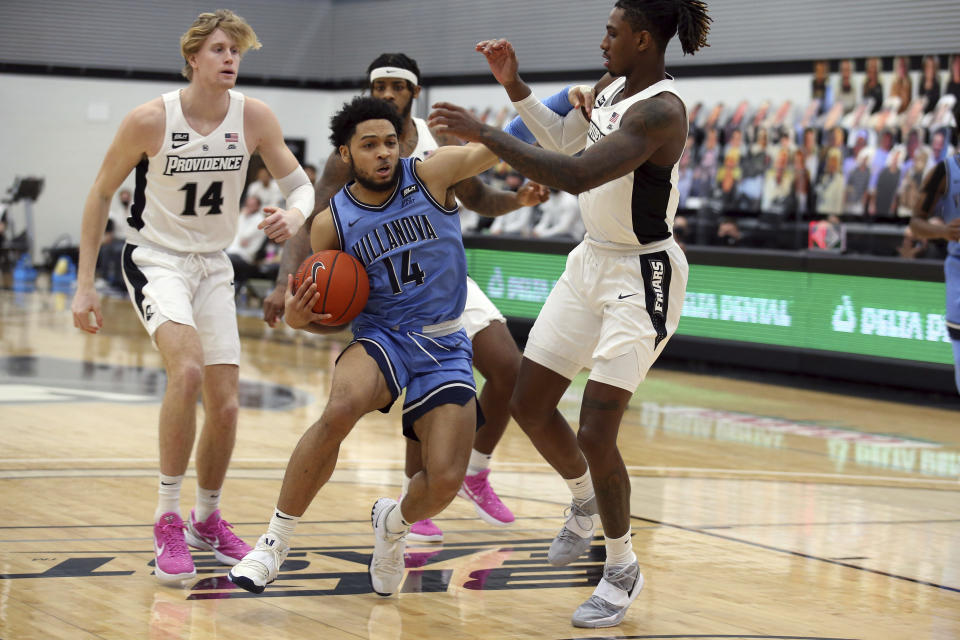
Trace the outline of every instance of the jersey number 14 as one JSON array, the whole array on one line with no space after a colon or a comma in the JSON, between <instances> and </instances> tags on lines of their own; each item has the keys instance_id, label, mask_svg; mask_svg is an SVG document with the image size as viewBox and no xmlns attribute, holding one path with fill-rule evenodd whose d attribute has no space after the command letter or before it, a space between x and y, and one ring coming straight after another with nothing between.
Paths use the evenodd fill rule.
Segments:
<instances>
[{"instance_id":1,"label":"jersey number 14","mask_svg":"<svg viewBox=\"0 0 960 640\"><path fill-rule=\"evenodd\" d=\"M402 284L416 283L416 285L423 285L426 274L423 272L418 263L411 260L411 251L407 250L402 252L401 263L401 270L399 279L395 268L393 258L387 257L383 260L391 286L393 293L398 294L402 292Z\"/></svg>"},{"instance_id":2,"label":"jersey number 14","mask_svg":"<svg viewBox=\"0 0 960 640\"><path fill-rule=\"evenodd\" d=\"M222 213L221 207L224 200L221 195L222 185L222 181L214 181L200 198L199 203L201 206L208 207L207 215L214 215ZM180 215L187 216L194 216L198 215L196 210L197 198L197 183L191 182L184 185L180 190L186 192L184 208Z\"/></svg>"}]
</instances>

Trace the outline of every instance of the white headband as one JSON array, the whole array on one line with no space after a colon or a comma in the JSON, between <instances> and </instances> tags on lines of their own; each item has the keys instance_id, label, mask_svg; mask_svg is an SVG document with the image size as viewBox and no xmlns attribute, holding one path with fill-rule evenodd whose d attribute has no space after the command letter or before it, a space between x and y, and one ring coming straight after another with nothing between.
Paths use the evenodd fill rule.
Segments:
<instances>
[{"instance_id":1,"label":"white headband","mask_svg":"<svg viewBox=\"0 0 960 640\"><path fill-rule=\"evenodd\" d=\"M377 68L371 71L369 80L372 84L376 79L389 78L400 78L410 81L413 85L417 86L419 82L416 74L408 70L396 67L387 66Z\"/></svg>"}]
</instances>

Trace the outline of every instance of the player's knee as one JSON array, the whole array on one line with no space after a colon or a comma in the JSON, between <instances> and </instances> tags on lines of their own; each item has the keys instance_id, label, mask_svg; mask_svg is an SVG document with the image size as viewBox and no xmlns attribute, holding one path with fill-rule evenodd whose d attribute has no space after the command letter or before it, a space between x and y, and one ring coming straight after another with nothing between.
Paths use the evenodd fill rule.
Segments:
<instances>
[{"instance_id":1,"label":"player's knee","mask_svg":"<svg viewBox=\"0 0 960 640\"><path fill-rule=\"evenodd\" d=\"M218 426L227 428L233 427L237 424L238 414L238 404L234 398L218 404L213 407L206 407L205 409L211 421Z\"/></svg>"},{"instance_id":2,"label":"player's knee","mask_svg":"<svg viewBox=\"0 0 960 640\"><path fill-rule=\"evenodd\" d=\"M460 488L463 480L463 470L459 469L453 469L448 466L438 466L434 468L426 470L428 486L431 497L435 502L444 506L452 502Z\"/></svg>"},{"instance_id":3,"label":"player's knee","mask_svg":"<svg viewBox=\"0 0 960 640\"><path fill-rule=\"evenodd\" d=\"M521 396L518 389L514 388L509 401L509 409L511 414L520 425L526 430L529 424L531 426L534 419L534 414L530 410L530 406Z\"/></svg>"},{"instance_id":4,"label":"player's knee","mask_svg":"<svg viewBox=\"0 0 960 640\"><path fill-rule=\"evenodd\" d=\"M616 448L616 443L615 439L611 440L602 429L583 423L577 433L577 438L579 446L585 457L589 460L595 460L607 455Z\"/></svg>"},{"instance_id":5,"label":"player's knee","mask_svg":"<svg viewBox=\"0 0 960 640\"><path fill-rule=\"evenodd\" d=\"M542 432L549 427L552 411L545 411L538 407L527 398L514 389L509 404L510 413L520 426L524 432L533 437Z\"/></svg>"},{"instance_id":6,"label":"player's knee","mask_svg":"<svg viewBox=\"0 0 960 640\"><path fill-rule=\"evenodd\" d=\"M354 425L362 414L352 403L341 401L332 401L326 407L318 424L324 430L326 435L335 439L341 441L347 436L352 429Z\"/></svg>"},{"instance_id":7,"label":"player's knee","mask_svg":"<svg viewBox=\"0 0 960 640\"><path fill-rule=\"evenodd\" d=\"M511 399L518 379L520 362L519 359L514 359L504 359L490 374L487 378L485 384L489 385L506 399Z\"/></svg>"},{"instance_id":8,"label":"player's knee","mask_svg":"<svg viewBox=\"0 0 960 640\"><path fill-rule=\"evenodd\" d=\"M168 365L167 369L168 385L178 388L182 388L196 395L201 387L203 379L203 367L201 363L188 360L184 360Z\"/></svg>"}]
</instances>

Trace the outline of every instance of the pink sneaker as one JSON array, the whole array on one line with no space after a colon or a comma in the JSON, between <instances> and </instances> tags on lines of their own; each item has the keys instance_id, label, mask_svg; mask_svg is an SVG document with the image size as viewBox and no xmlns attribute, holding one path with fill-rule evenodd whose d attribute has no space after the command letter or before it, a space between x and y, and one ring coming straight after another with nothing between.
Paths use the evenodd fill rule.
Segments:
<instances>
[{"instance_id":1,"label":"pink sneaker","mask_svg":"<svg viewBox=\"0 0 960 640\"><path fill-rule=\"evenodd\" d=\"M472 502L478 515L484 522L496 526L505 526L514 522L515 518L511 511L505 506L494 491L488 480L490 470L486 469L474 475L466 475L460 490L457 495Z\"/></svg>"},{"instance_id":2,"label":"pink sneaker","mask_svg":"<svg viewBox=\"0 0 960 640\"><path fill-rule=\"evenodd\" d=\"M178 585L184 581L196 577L196 572L193 561L185 541L184 524L179 515L173 512L163 513L154 526L155 568L155 574L161 583Z\"/></svg>"},{"instance_id":3,"label":"pink sneaker","mask_svg":"<svg viewBox=\"0 0 960 640\"><path fill-rule=\"evenodd\" d=\"M443 531L429 518L414 523L411 527L410 531L407 536L407 541L432 542L442 542L443 538Z\"/></svg>"},{"instance_id":4,"label":"pink sneaker","mask_svg":"<svg viewBox=\"0 0 960 640\"><path fill-rule=\"evenodd\" d=\"M221 517L220 510L214 511L202 524L196 520L194 510L191 510L189 522L186 528L186 542L192 547L203 550L211 550L218 561L227 565L236 565L252 548L230 530L233 526Z\"/></svg>"}]
</instances>

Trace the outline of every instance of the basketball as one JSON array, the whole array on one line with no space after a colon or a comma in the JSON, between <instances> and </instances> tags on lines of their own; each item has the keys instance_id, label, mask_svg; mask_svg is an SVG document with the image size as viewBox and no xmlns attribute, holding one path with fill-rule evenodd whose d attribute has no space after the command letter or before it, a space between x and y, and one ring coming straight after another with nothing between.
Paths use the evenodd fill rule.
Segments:
<instances>
[{"instance_id":1,"label":"basketball","mask_svg":"<svg viewBox=\"0 0 960 640\"><path fill-rule=\"evenodd\" d=\"M332 318L320 323L329 326L337 326L350 322L364 309L369 293L369 284L368 277L362 264L350 254L336 250L326 250L317 252L305 259L294 275L294 290L298 289L307 277L312 277L321 298L312 309L315 313L332 314Z\"/></svg>"}]
</instances>

